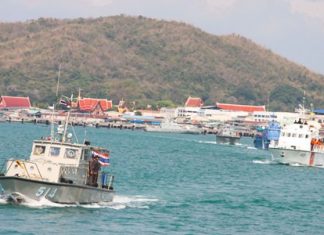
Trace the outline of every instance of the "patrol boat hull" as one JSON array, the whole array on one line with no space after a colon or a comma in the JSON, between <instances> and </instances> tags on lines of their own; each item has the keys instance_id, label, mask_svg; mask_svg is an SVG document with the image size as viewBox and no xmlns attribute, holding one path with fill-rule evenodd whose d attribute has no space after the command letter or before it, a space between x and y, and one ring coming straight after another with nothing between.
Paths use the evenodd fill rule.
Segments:
<instances>
[{"instance_id":1,"label":"patrol boat hull","mask_svg":"<svg viewBox=\"0 0 324 235\"><path fill-rule=\"evenodd\" d=\"M113 200L114 191L110 189L98 188L92 186L63 183L44 182L44 181L35 180L12 176L0 176L0 190L3 195L7 195L9 201L13 201L14 203L18 203L22 202L27 198L37 201L39 201L44 198L54 203L69 204L88 204L102 202L109 202Z\"/></svg>"}]
</instances>

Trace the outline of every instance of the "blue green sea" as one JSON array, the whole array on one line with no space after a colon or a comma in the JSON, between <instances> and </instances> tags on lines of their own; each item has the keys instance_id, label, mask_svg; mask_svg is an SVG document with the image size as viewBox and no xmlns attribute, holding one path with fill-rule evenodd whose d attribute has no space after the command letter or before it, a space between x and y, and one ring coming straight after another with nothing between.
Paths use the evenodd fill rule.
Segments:
<instances>
[{"instance_id":1,"label":"blue green sea","mask_svg":"<svg viewBox=\"0 0 324 235\"><path fill-rule=\"evenodd\" d=\"M76 127L75 130L80 141L88 138L93 144L106 147L111 150L111 165L108 170L115 175L115 185L116 194L112 203L81 206L64 206L45 202L37 204L13 205L0 201L0 234L144 234L324 234L324 169L281 165L272 163L268 152L254 149L250 138L244 138L237 146L218 145L214 135L194 135L150 133L139 131L85 127ZM32 141L50 133L50 126L18 123L0 123L0 164L9 158L26 158L30 153Z\"/></svg>"}]
</instances>

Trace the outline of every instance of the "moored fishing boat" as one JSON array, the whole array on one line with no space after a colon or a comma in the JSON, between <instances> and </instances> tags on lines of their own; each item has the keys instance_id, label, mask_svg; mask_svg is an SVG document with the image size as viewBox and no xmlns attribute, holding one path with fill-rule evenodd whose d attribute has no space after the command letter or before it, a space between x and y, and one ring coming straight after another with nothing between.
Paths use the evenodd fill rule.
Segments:
<instances>
[{"instance_id":1,"label":"moored fishing boat","mask_svg":"<svg viewBox=\"0 0 324 235\"><path fill-rule=\"evenodd\" d=\"M294 164L309 166L324 167L324 146L323 139L320 138L319 131L319 124L314 122L302 122L300 119L299 121L282 127L278 140L271 140L269 146L269 150L272 154L272 157L274 161L285 164L296 165Z\"/></svg>"},{"instance_id":2,"label":"moored fishing boat","mask_svg":"<svg viewBox=\"0 0 324 235\"><path fill-rule=\"evenodd\" d=\"M50 137L42 138L33 142L31 154L28 159L11 159L7 160L2 169L0 179L0 192L3 198L16 203L20 203L29 199L39 201L44 198L51 202L67 204L85 204L112 201L114 193L113 186L114 176L108 174L99 170L101 166L109 165L109 151L104 148L91 145L88 140L81 144L74 142L72 134L67 132L70 114L68 113L64 126L60 125L56 134L52 131Z\"/></svg>"}]
</instances>

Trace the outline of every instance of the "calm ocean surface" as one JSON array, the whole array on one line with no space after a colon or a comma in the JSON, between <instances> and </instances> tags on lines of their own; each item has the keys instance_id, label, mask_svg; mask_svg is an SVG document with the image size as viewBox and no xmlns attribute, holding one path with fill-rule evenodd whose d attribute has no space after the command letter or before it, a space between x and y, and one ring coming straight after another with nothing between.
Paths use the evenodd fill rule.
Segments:
<instances>
[{"instance_id":1,"label":"calm ocean surface","mask_svg":"<svg viewBox=\"0 0 324 235\"><path fill-rule=\"evenodd\" d=\"M76 127L77 137L83 142L85 135L94 145L105 146L111 150L111 165L109 169L115 176L115 185L116 195L113 202L103 205L79 206L62 206L44 202L22 206L7 205L2 201L0 205L0 234L162 234L324 234L324 169L288 166L272 164L268 152L252 149L252 139L242 139L241 144L234 146L217 145L213 135L189 135L148 133L141 131ZM26 158L29 154L33 140L49 134L49 126L14 123L0 123L0 163L11 157Z\"/></svg>"}]
</instances>

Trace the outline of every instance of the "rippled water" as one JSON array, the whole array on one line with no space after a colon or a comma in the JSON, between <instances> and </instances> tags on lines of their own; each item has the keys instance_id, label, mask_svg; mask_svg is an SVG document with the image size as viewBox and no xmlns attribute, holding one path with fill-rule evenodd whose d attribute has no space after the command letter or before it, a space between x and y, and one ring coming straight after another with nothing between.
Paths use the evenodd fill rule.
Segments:
<instances>
[{"instance_id":1,"label":"rippled water","mask_svg":"<svg viewBox=\"0 0 324 235\"><path fill-rule=\"evenodd\" d=\"M278 165L271 162L270 156L267 152L254 149L252 145L252 139L242 139L240 144L235 146L219 145L215 143L215 135L191 135L147 133L140 131L86 128L78 127L76 131L79 139L91 139L93 144L105 146L111 150L111 171L115 176L116 195L112 203L83 206L61 206L44 201L40 202L30 202L22 206L9 205L0 200L0 234L48 234L52 233L65 234L216 234L324 234L324 169ZM0 163L10 157L25 157L29 154L32 140L49 134L49 127L37 124L0 124Z\"/></svg>"}]
</instances>

